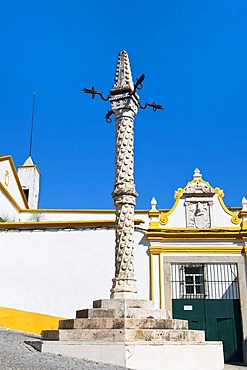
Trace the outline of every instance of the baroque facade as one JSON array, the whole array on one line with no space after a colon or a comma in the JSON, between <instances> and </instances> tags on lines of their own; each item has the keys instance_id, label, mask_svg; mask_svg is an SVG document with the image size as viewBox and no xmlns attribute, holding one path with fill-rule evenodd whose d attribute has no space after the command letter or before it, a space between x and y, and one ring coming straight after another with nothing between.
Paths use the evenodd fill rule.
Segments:
<instances>
[{"instance_id":1,"label":"baroque facade","mask_svg":"<svg viewBox=\"0 0 247 370\"><path fill-rule=\"evenodd\" d=\"M207 340L221 339L224 343L225 360L240 363L246 355L246 332L247 328L246 313L247 304L246 283L246 198L242 199L242 208L228 209L223 202L224 192L219 188L214 188L207 182L203 180L200 171L195 169L192 181L188 182L184 188L179 188L175 193L175 202L172 208L166 212L156 209L156 203L153 199L153 205L149 215L151 221L146 236L149 243L151 286L151 299L158 299L161 307L165 307L173 312L173 317L187 319L191 328L205 330Z\"/></svg>"}]
</instances>

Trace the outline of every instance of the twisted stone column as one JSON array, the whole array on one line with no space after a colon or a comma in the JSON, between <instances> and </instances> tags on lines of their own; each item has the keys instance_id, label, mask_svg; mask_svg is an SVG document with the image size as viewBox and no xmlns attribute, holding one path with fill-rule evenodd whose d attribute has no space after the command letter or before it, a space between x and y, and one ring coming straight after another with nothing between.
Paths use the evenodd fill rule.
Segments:
<instances>
[{"instance_id":1,"label":"twisted stone column","mask_svg":"<svg viewBox=\"0 0 247 370\"><path fill-rule=\"evenodd\" d=\"M115 183L112 195L116 209L116 236L115 259L115 275L111 292L111 298L136 298L137 291L136 286L136 281L134 273L134 207L136 203L137 193L135 189L134 178L134 155L133 151L134 127L134 116L137 112L138 102L138 97L134 90L127 52L121 52L119 57L114 87L110 92L110 100L112 105L112 109L115 114L116 128L116 148L115 171Z\"/></svg>"}]
</instances>

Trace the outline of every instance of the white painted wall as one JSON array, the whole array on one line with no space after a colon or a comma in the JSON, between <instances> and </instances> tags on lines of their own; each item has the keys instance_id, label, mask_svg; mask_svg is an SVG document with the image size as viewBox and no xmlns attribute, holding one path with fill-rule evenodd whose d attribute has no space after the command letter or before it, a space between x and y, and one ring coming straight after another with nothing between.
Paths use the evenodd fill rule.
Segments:
<instances>
[{"instance_id":1,"label":"white painted wall","mask_svg":"<svg viewBox=\"0 0 247 370\"><path fill-rule=\"evenodd\" d=\"M23 188L29 190L28 199L28 204L31 209L37 209L38 205L39 195L39 180L40 176L38 171L35 166L30 167L32 166L26 167L23 166L18 168L18 175L21 182Z\"/></svg>"},{"instance_id":2,"label":"white painted wall","mask_svg":"<svg viewBox=\"0 0 247 370\"><path fill-rule=\"evenodd\" d=\"M0 217L6 220L13 221L18 221L19 219L19 212L7 198L5 194L0 190L0 206L1 204L0 211Z\"/></svg>"},{"instance_id":3,"label":"white painted wall","mask_svg":"<svg viewBox=\"0 0 247 370\"><path fill-rule=\"evenodd\" d=\"M214 203L213 208L214 222L214 226L217 227L233 227L238 225L234 224L233 224L231 220L232 216L226 213L224 209L222 207L220 203L217 195L214 195L213 199Z\"/></svg>"},{"instance_id":4,"label":"white painted wall","mask_svg":"<svg viewBox=\"0 0 247 370\"><path fill-rule=\"evenodd\" d=\"M175 209L168 217L168 223L164 226L167 227L186 227L186 216L184 202L185 201L184 197L181 197Z\"/></svg>"},{"instance_id":5,"label":"white painted wall","mask_svg":"<svg viewBox=\"0 0 247 370\"><path fill-rule=\"evenodd\" d=\"M102 212L99 210L96 212L91 212L90 210L84 211L77 210L69 211L69 212L65 210L44 210L40 209L42 210L37 210L37 212L20 212L20 216L21 220L25 221L29 221L32 220L36 213L40 215L42 221L68 221L77 220L75 221L82 220L114 220L115 218L115 212L113 211L106 212ZM138 218L140 217L135 217Z\"/></svg>"},{"instance_id":6,"label":"white painted wall","mask_svg":"<svg viewBox=\"0 0 247 370\"><path fill-rule=\"evenodd\" d=\"M0 279L1 283L0 296L0 306L65 317L75 317L75 310L92 307L92 300L110 297L111 281L114 275L115 232L113 228L108 229L104 228L94 230L88 228L83 230L59 231L54 230L18 231L0 231ZM139 298L149 298L149 265L147 251L147 247L143 241L143 233L137 231L135 236L136 244L136 276L138 280Z\"/></svg>"},{"instance_id":7,"label":"white painted wall","mask_svg":"<svg viewBox=\"0 0 247 370\"><path fill-rule=\"evenodd\" d=\"M21 211L19 215L20 220L25 222L26 221L32 221L36 213L40 215L42 221L68 221L77 220L75 221L82 220L115 220L115 210L98 210L94 211L90 210L73 210L69 211L63 210L48 210L38 209L37 212ZM140 225L141 228L148 229L149 223L148 211L141 212L135 212L135 219L143 219L144 223Z\"/></svg>"}]
</instances>

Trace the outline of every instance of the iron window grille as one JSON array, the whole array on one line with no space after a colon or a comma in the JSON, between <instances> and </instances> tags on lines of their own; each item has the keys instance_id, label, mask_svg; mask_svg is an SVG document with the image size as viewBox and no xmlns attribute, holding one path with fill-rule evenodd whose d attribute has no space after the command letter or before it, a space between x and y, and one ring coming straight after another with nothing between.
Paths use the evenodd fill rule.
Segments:
<instances>
[{"instance_id":1,"label":"iron window grille","mask_svg":"<svg viewBox=\"0 0 247 370\"><path fill-rule=\"evenodd\" d=\"M213 263L207 264L171 264L171 270L172 298L177 299L239 299L238 276L237 265L233 263L223 263L221 264Z\"/></svg>"},{"instance_id":2,"label":"iron window grille","mask_svg":"<svg viewBox=\"0 0 247 370\"><path fill-rule=\"evenodd\" d=\"M182 265L180 268L180 276L181 274L180 286L181 298L191 299L198 298L204 298L205 294L204 273L204 265L200 264L195 265L189 264L191 265Z\"/></svg>"}]
</instances>

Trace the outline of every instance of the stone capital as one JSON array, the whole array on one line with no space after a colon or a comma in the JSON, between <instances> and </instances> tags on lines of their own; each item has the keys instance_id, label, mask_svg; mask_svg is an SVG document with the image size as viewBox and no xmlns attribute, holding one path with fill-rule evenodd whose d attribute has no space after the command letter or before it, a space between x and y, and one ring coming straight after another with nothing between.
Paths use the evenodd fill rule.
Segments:
<instances>
[{"instance_id":1,"label":"stone capital","mask_svg":"<svg viewBox=\"0 0 247 370\"><path fill-rule=\"evenodd\" d=\"M124 117L124 116L128 117L132 117L137 113L138 109L138 105L137 95L132 95L128 93L126 94L122 94L111 96L109 100L111 103L112 110L115 114L117 120L118 116Z\"/></svg>"}]
</instances>

